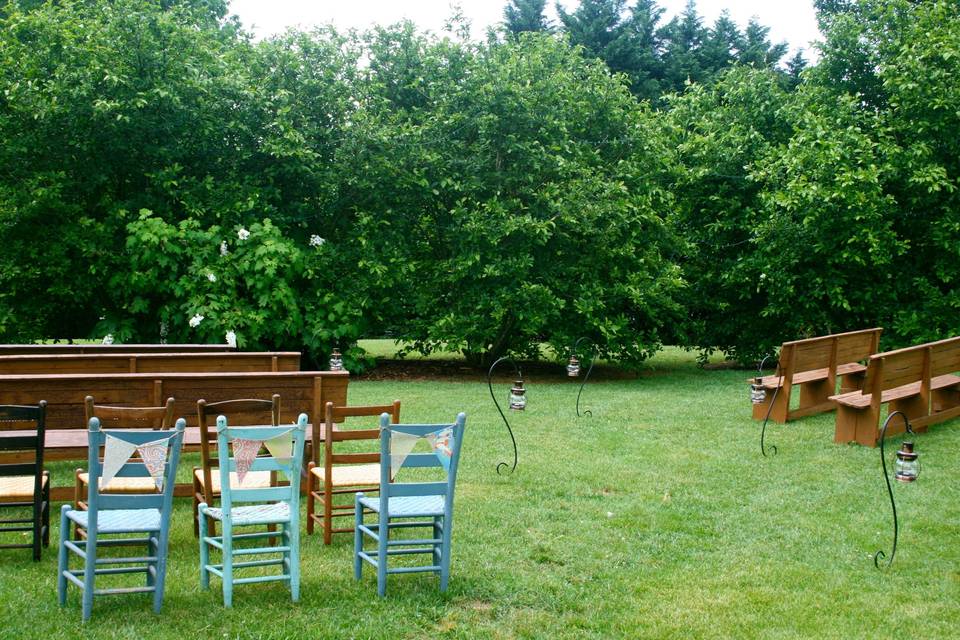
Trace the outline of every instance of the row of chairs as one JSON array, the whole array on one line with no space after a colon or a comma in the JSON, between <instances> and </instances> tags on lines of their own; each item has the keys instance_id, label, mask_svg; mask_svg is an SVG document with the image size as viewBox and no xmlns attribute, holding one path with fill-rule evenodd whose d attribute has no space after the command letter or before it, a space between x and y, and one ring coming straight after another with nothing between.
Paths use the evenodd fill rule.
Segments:
<instances>
[{"instance_id":1,"label":"row of chairs","mask_svg":"<svg viewBox=\"0 0 960 640\"><path fill-rule=\"evenodd\" d=\"M332 491L343 492L344 478L333 479L328 469L310 465L310 502L319 501L325 510L307 520L323 525L326 543L334 530L328 522L338 515L354 515L358 524L355 528L355 575L359 580L365 561L377 568L378 593L384 596L387 573L429 571L440 574L441 590L446 588L449 575L450 541L453 489L465 421L462 413L452 425L400 425L398 402L381 415L379 429L356 432L333 430L335 416L346 417L351 409L326 406L326 462L350 462L375 466L380 474L375 483L362 485L366 492L356 494L351 511L333 508ZM61 604L65 603L67 587L71 582L83 590L83 619L90 618L94 594L152 592L157 612L162 603L173 491L185 425L181 418L172 429L104 429L101 418L94 414L89 423L88 470L76 476L86 490L86 504L64 505L61 518L58 588ZM222 578L224 605L231 606L233 585L279 579L287 582L296 601L299 596L299 492L307 416L302 413L295 425L269 425L254 427L229 427L225 414L217 417L217 458L204 457L210 464L195 470L195 524L200 538L202 587L208 588L210 574ZM380 441L380 453L337 454L332 450L335 441L355 439L348 434L375 432ZM145 586L97 590L95 576L145 572ZM439 482L396 482L401 467L442 467L445 477ZM38 407L11 407L17 420L27 419L26 409L36 410L36 469L42 469L43 403ZM390 556L429 553L433 561L425 566L387 567ZM98 547L145 545L144 554L98 557ZM426 538L390 539L390 531L424 525L433 532ZM48 543L48 520L42 504L33 546L39 559L39 540ZM278 564L279 574L237 577L235 572ZM200 416L238 408L227 403L202 404ZM409 440L428 439L432 452L411 453ZM89 400L90 413L113 417L102 419L116 422L115 415ZM69 569L70 553L83 559L83 569ZM364 524L364 513L378 513L377 525ZM85 535L86 541L69 539L71 526ZM127 456L119 469L109 448ZM254 459L237 454L238 442L243 450L256 449ZM376 552L363 549L365 536L375 540ZM273 417L279 415L277 396L269 402ZM152 421L159 416L140 412L138 419ZM220 507L212 505L216 487L220 490ZM211 549L219 553L221 562L211 562ZM355 408L360 415L371 415L369 408ZM379 499L365 495L380 488ZM248 531L266 524L267 531ZM260 453L265 442L269 453ZM394 451L399 440L401 453Z\"/></svg>"}]
</instances>

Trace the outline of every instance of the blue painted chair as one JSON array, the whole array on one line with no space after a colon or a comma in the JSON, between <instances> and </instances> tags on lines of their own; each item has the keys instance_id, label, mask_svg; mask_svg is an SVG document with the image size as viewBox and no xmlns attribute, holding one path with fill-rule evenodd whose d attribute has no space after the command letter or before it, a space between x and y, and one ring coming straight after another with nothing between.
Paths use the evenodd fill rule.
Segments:
<instances>
[{"instance_id":1,"label":"blue painted chair","mask_svg":"<svg viewBox=\"0 0 960 640\"><path fill-rule=\"evenodd\" d=\"M300 482L307 418L306 414L300 414L296 425L228 427L226 416L217 417L218 458L221 487L221 507L216 509L202 502L198 508L200 532L200 570L201 588L209 589L210 573L222 579L224 606L232 607L233 585L274 581L288 581L293 601L298 601L300 580L299 543L299 512ZM239 470L237 453L240 445L256 454L262 443L271 449L271 442L292 445L289 459L278 458L271 455L261 456L248 460L249 468L245 469L242 455ZM290 484L282 486L244 488L239 476L263 471L280 472ZM280 565L280 573L239 578L234 576L235 570ZM280 531L237 532L236 527L276 525ZM255 541L264 538L279 538L279 545L268 541L267 546L237 546L238 542ZM208 518L221 522L222 536L208 535ZM210 547L220 550L222 562L214 565L210 560ZM259 559L237 561L241 556L252 556ZM230 480L231 474L238 479L233 486Z\"/></svg>"},{"instance_id":2,"label":"blue painted chair","mask_svg":"<svg viewBox=\"0 0 960 640\"><path fill-rule=\"evenodd\" d=\"M94 596L141 592L153 594L154 611L159 614L162 604L167 564L170 521L176 474L186 421L178 419L173 431L101 429L99 418L94 417L89 421L88 442L88 467L90 480L87 492L87 510L80 510L68 504L62 506L58 571L58 592L60 605L65 606L68 582L78 586L82 592L82 614L84 622L90 618ZM102 493L100 488L104 465L99 456L100 448L112 445L132 451L140 446L146 459L129 458L117 472L117 477L132 478L151 476L147 463L154 467L162 483L159 489L139 494ZM146 585L141 587L96 589L95 576L137 573L146 573ZM146 553L142 556L98 558L98 548L146 544ZM86 541L69 540L70 523L87 530ZM70 552L83 559L83 569L71 570L68 565Z\"/></svg>"},{"instance_id":3,"label":"blue painted chair","mask_svg":"<svg viewBox=\"0 0 960 640\"><path fill-rule=\"evenodd\" d=\"M356 493L355 504L356 517L354 567L356 579L360 580L364 561L377 568L378 595L385 596L387 575L393 573L432 572L440 574L440 592L446 591L449 576L454 489L460 452L465 428L465 413L460 413L453 424L408 425L390 424L390 415L385 413L380 418L381 442L381 477L379 497L367 497L362 493ZM435 482L396 482L396 474L404 467L439 467L445 471L446 480ZM427 565L387 567L390 556L405 556L429 553L432 563ZM390 539L390 530L429 527L429 537ZM433 449L433 453L411 453L413 439L427 438ZM378 513L378 523L368 525L364 523L364 511ZM377 545L376 551L364 551L364 536L370 537Z\"/></svg>"}]
</instances>

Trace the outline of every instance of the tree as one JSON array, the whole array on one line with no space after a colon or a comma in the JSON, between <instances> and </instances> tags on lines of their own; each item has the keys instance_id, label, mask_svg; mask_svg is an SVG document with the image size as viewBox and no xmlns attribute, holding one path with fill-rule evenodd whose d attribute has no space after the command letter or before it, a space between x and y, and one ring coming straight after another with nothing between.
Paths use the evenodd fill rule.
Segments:
<instances>
[{"instance_id":1,"label":"tree","mask_svg":"<svg viewBox=\"0 0 960 640\"><path fill-rule=\"evenodd\" d=\"M504 26L508 33L516 36L524 32L545 32L551 29L550 23L545 14L546 0L508 0L504 10Z\"/></svg>"}]
</instances>

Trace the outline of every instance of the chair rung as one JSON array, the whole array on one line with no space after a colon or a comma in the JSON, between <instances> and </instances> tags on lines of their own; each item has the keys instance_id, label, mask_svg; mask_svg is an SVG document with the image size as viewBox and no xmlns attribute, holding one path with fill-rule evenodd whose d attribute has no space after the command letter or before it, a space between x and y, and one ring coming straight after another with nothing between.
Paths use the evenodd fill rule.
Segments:
<instances>
[{"instance_id":1,"label":"chair rung","mask_svg":"<svg viewBox=\"0 0 960 640\"><path fill-rule=\"evenodd\" d=\"M290 546L277 546L275 547L269 547L247 548L240 549L234 548L233 553L234 556L245 555L251 555L271 553L285 553L290 551Z\"/></svg>"},{"instance_id":2,"label":"chair rung","mask_svg":"<svg viewBox=\"0 0 960 640\"><path fill-rule=\"evenodd\" d=\"M377 558L364 551L358 553L360 558L375 567L378 567L378 563Z\"/></svg>"},{"instance_id":3,"label":"chair rung","mask_svg":"<svg viewBox=\"0 0 960 640\"><path fill-rule=\"evenodd\" d=\"M426 572L439 572L442 568L436 565L428 565L430 566L414 567L403 567L389 568L385 571L389 574L394 573L398 574L403 573Z\"/></svg>"},{"instance_id":4,"label":"chair rung","mask_svg":"<svg viewBox=\"0 0 960 640\"><path fill-rule=\"evenodd\" d=\"M151 536L152 537L138 538L98 538L96 545L99 547L113 546L142 545L152 543L150 542L158 543L157 539Z\"/></svg>"},{"instance_id":5,"label":"chair rung","mask_svg":"<svg viewBox=\"0 0 960 640\"><path fill-rule=\"evenodd\" d=\"M268 560L255 560L233 563L233 569L241 569L255 567L276 565L284 563L283 559L270 559ZM206 566L206 568L222 576L223 564L211 564Z\"/></svg>"},{"instance_id":6,"label":"chair rung","mask_svg":"<svg viewBox=\"0 0 960 640\"><path fill-rule=\"evenodd\" d=\"M435 549L432 547L419 547L421 548L403 549L389 549L388 547L387 554L390 555L397 555L420 554L432 553Z\"/></svg>"},{"instance_id":7,"label":"chair rung","mask_svg":"<svg viewBox=\"0 0 960 640\"><path fill-rule=\"evenodd\" d=\"M363 533L371 537L374 541L379 541L379 534L375 531L369 527L365 525L360 525L359 530Z\"/></svg>"},{"instance_id":8,"label":"chair rung","mask_svg":"<svg viewBox=\"0 0 960 640\"><path fill-rule=\"evenodd\" d=\"M139 593L151 593L156 591L155 587L151 586L146 586L142 587L128 587L122 588L100 589L94 590L94 595L98 596L101 595L115 595Z\"/></svg>"},{"instance_id":9,"label":"chair rung","mask_svg":"<svg viewBox=\"0 0 960 640\"><path fill-rule=\"evenodd\" d=\"M250 577L246 578L235 578L233 581L234 584L247 584L264 582L283 581L288 581L292 578L288 575L284 574L283 575Z\"/></svg>"},{"instance_id":10,"label":"chair rung","mask_svg":"<svg viewBox=\"0 0 960 640\"><path fill-rule=\"evenodd\" d=\"M105 564L140 563L153 563L158 562L158 558L153 556L147 556L145 557L113 558L98 558L96 561L96 565Z\"/></svg>"},{"instance_id":11,"label":"chair rung","mask_svg":"<svg viewBox=\"0 0 960 640\"><path fill-rule=\"evenodd\" d=\"M33 501L18 501L16 502L0 502L0 506L5 507L25 507L30 506L31 508L34 504Z\"/></svg>"},{"instance_id":12,"label":"chair rung","mask_svg":"<svg viewBox=\"0 0 960 640\"><path fill-rule=\"evenodd\" d=\"M388 546L414 545L431 544L441 544L443 539L401 539L399 540L391 540L387 542Z\"/></svg>"},{"instance_id":13,"label":"chair rung","mask_svg":"<svg viewBox=\"0 0 960 640\"><path fill-rule=\"evenodd\" d=\"M85 548L82 548L72 540L64 540L63 543L68 549L76 554L80 557L84 559L86 558L86 553Z\"/></svg>"},{"instance_id":14,"label":"chair rung","mask_svg":"<svg viewBox=\"0 0 960 640\"><path fill-rule=\"evenodd\" d=\"M0 532L26 532L33 531L33 526L19 526L17 527L7 527L0 529ZM25 521L28 522L33 522L31 521Z\"/></svg>"},{"instance_id":15,"label":"chair rung","mask_svg":"<svg viewBox=\"0 0 960 640\"><path fill-rule=\"evenodd\" d=\"M150 567L143 566L139 567L114 567L94 570L96 575L106 575L123 574L147 572Z\"/></svg>"}]
</instances>

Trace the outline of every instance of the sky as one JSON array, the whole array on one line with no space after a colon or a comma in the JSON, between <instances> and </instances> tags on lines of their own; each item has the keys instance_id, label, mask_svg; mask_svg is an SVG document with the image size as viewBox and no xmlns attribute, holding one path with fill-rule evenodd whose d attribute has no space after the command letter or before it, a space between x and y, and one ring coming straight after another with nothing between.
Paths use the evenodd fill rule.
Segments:
<instances>
[{"instance_id":1,"label":"sky","mask_svg":"<svg viewBox=\"0 0 960 640\"><path fill-rule=\"evenodd\" d=\"M343 30L350 28L364 29L374 23L389 24L408 18L424 29L440 33L446 20L451 14L451 0L230 0L231 12L239 16L243 24L259 37L265 37L295 26L305 28L330 23ZM819 38L812 0L697 0L697 11L710 26L723 9L728 9L731 16L742 28L752 16L756 16L761 24L770 28L772 42L787 41L792 52L801 47L810 52L809 42ZM472 24L473 39L481 39L487 28L502 21L506 0L458 0L464 13ZM661 25L683 9L686 0L659 0L657 4L666 10ZM577 6L578 0L562 0L561 4L570 12ZM555 19L554 1L548 0L548 16Z\"/></svg>"}]
</instances>

